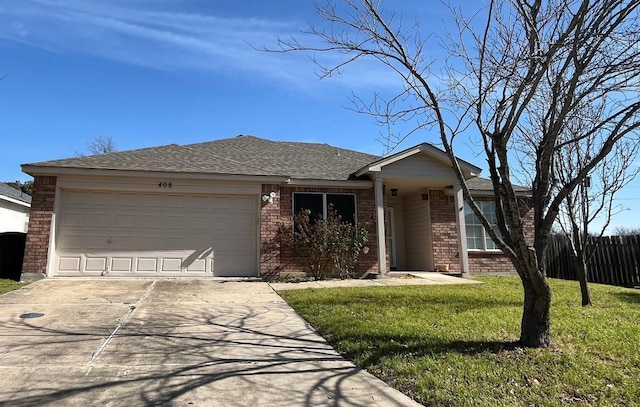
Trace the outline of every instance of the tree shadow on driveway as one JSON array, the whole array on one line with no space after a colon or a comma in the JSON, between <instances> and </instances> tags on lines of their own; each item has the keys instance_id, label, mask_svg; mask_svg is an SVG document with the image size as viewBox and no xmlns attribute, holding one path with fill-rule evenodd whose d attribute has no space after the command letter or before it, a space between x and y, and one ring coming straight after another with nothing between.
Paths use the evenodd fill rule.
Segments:
<instances>
[{"instance_id":1,"label":"tree shadow on driveway","mask_svg":"<svg viewBox=\"0 0 640 407\"><path fill-rule=\"evenodd\" d=\"M405 406L410 400L379 385L378 381L342 358L292 311L277 308L287 306L283 303L250 305L232 304L181 304L179 308L161 307L149 302L141 305L116 331L105 331L104 326L87 324L77 328L51 328L46 325L27 320L13 320L0 324L0 335L11 335L15 343L5 361L4 377L0 379L0 399L13 406L52 405L142 405L150 406L173 405L267 406L278 405L313 406ZM42 363L19 363L20 355L29 355Z\"/></svg>"}]
</instances>

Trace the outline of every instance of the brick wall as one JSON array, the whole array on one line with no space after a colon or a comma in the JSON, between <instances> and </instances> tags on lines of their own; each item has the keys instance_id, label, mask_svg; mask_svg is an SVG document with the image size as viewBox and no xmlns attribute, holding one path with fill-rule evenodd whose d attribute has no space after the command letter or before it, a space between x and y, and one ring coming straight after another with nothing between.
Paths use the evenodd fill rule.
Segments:
<instances>
[{"instance_id":1,"label":"brick wall","mask_svg":"<svg viewBox=\"0 0 640 407\"><path fill-rule=\"evenodd\" d=\"M454 197L445 195L444 191L440 190L429 190L430 211L432 231L433 250L434 268L439 264L448 264L450 271L460 272L460 262L458 252L458 237L456 217Z\"/></svg>"},{"instance_id":2,"label":"brick wall","mask_svg":"<svg viewBox=\"0 0 640 407\"><path fill-rule=\"evenodd\" d=\"M469 251L468 254L470 273L476 275L485 273L512 273L516 271L511 261L504 255L500 251L494 252Z\"/></svg>"},{"instance_id":3,"label":"brick wall","mask_svg":"<svg viewBox=\"0 0 640 407\"><path fill-rule=\"evenodd\" d=\"M457 234L457 229L454 197L445 195L444 191L436 190L429 191L431 218L433 238L434 265L443 264L449 264L449 271L460 271ZM469 268L472 274L502 272L515 272L513 265L509 259L500 252L490 251L486 252L480 251L468 251ZM525 229L525 237L529 243L533 243L534 232L533 225L533 212L530 199L521 199L520 204L521 215L527 227Z\"/></svg>"},{"instance_id":4,"label":"brick wall","mask_svg":"<svg viewBox=\"0 0 640 407\"><path fill-rule=\"evenodd\" d=\"M32 198L28 231L26 239L25 251L22 272L22 279L27 280L36 279L42 277L46 272L51 230L52 217L54 209L56 185L57 179L55 176L36 176L34 180L34 190Z\"/></svg>"},{"instance_id":5,"label":"brick wall","mask_svg":"<svg viewBox=\"0 0 640 407\"><path fill-rule=\"evenodd\" d=\"M468 254L470 271L472 274L495 273L515 273L515 269L512 262L501 252L495 252L469 251ZM534 231L534 217L531 199L520 199L520 214L523 219L525 225L525 238L530 245L533 245Z\"/></svg>"},{"instance_id":6,"label":"brick wall","mask_svg":"<svg viewBox=\"0 0 640 407\"><path fill-rule=\"evenodd\" d=\"M277 276L281 270L280 247L280 243L277 238L279 229L282 223L280 210L281 202L281 195L280 186L276 184L262 184L262 195L268 195L275 191L276 196L272 202L260 200L261 204L260 223L260 275L266 277Z\"/></svg>"},{"instance_id":7,"label":"brick wall","mask_svg":"<svg viewBox=\"0 0 640 407\"><path fill-rule=\"evenodd\" d=\"M305 187L293 187L264 184L263 193L276 192L277 196L273 203L269 204L263 203L261 211L260 242L261 251L260 256L260 272L262 276L276 275L281 272L304 272L304 266L290 249L279 245L277 241L277 231L283 227L285 231L292 226L293 192L351 193L355 194L356 199L358 222L369 222L369 240L367 244L370 250L368 254L361 254L356 269L357 273L372 272L378 272L377 249L377 241L375 225L375 199L373 189L327 188Z\"/></svg>"}]
</instances>

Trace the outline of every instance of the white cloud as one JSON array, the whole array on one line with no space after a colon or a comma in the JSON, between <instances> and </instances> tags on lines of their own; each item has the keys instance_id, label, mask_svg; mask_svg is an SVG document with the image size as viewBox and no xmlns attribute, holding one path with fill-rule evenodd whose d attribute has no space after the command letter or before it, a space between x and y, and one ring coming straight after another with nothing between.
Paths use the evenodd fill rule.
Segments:
<instances>
[{"instance_id":1,"label":"white cloud","mask_svg":"<svg viewBox=\"0 0 640 407\"><path fill-rule=\"evenodd\" d=\"M83 0L8 0L0 10L0 38L61 53L83 54L163 70L189 70L212 71L229 75L242 75L280 81L298 87L314 88L317 82L313 65L305 55L269 53L258 51L252 47L275 46L275 35L296 35L308 25L303 21L249 17L244 18L224 16L218 12L200 9L195 12L182 7L190 2L170 0L105 0L101 1ZM370 64L360 64L336 79L329 81L335 85L353 88L389 85L391 79L388 73Z\"/></svg>"},{"instance_id":2,"label":"white cloud","mask_svg":"<svg viewBox=\"0 0 640 407\"><path fill-rule=\"evenodd\" d=\"M24 37L29 34L28 33L23 24L16 22L15 22L11 24L11 27L17 35L21 37Z\"/></svg>"}]
</instances>

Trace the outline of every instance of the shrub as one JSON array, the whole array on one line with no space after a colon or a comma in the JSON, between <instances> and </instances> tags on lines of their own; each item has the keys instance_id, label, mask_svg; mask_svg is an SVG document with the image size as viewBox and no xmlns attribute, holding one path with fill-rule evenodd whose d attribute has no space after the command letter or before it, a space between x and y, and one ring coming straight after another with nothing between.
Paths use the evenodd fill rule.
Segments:
<instances>
[{"instance_id":1,"label":"shrub","mask_svg":"<svg viewBox=\"0 0 640 407\"><path fill-rule=\"evenodd\" d=\"M310 211L304 209L294 216L294 230L290 243L295 254L306 264L308 273L316 280L322 279L330 273L335 272L343 279L352 277L359 255L368 240L367 224L354 224L342 221L341 217L330 207L327 219L312 217Z\"/></svg>"}]
</instances>

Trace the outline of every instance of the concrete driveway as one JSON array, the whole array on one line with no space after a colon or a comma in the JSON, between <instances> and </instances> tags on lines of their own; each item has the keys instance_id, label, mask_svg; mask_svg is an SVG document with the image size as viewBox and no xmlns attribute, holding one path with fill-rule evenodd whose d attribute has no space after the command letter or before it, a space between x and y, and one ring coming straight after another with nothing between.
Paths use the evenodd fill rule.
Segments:
<instances>
[{"instance_id":1,"label":"concrete driveway","mask_svg":"<svg viewBox=\"0 0 640 407\"><path fill-rule=\"evenodd\" d=\"M13 406L52 405L77 406L96 405L161 406L418 406L412 400L342 358L293 311L265 282L229 282L198 279L176 280L121 279L115 280L48 279L42 280L0 297L0 403Z\"/></svg>"}]
</instances>

